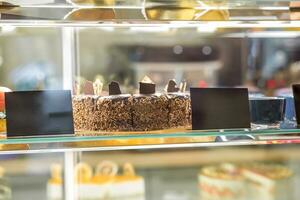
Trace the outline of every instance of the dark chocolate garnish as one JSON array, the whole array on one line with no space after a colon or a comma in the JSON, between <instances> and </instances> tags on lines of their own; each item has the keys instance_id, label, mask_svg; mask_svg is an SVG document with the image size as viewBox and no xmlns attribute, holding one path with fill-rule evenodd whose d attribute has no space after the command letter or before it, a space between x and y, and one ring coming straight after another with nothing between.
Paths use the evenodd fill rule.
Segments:
<instances>
[{"instance_id":1,"label":"dark chocolate garnish","mask_svg":"<svg viewBox=\"0 0 300 200\"><path fill-rule=\"evenodd\" d=\"M112 81L109 85L109 95L120 95L121 93L120 87L118 82L114 81Z\"/></svg>"},{"instance_id":2,"label":"dark chocolate garnish","mask_svg":"<svg viewBox=\"0 0 300 200\"><path fill-rule=\"evenodd\" d=\"M179 91L179 87L177 87L177 85L175 81L174 80L170 80L167 87L167 92L178 92Z\"/></svg>"},{"instance_id":3,"label":"dark chocolate garnish","mask_svg":"<svg viewBox=\"0 0 300 200\"><path fill-rule=\"evenodd\" d=\"M156 84L152 83L139 82L140 87L139 90L140 94L154 94L155 92L155 85Z\"/></svg>"},{"instance_id":4,"label":"dark chocolate garnish","mask_svg":"<svg viewBox=\"0 0 300 200\"><path fill-rule=\"evenodd\" d=\"M83 94L88 95L94 95L93 83L90 81L85 81L83 88Z\"/></svg>"}]
</instances>

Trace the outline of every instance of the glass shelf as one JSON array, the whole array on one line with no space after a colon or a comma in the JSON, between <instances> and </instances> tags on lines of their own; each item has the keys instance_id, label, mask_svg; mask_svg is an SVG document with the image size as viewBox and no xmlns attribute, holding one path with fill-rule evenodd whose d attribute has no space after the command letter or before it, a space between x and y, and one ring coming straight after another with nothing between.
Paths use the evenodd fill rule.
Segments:
<instances>
[{"instance_id":1,"label":"glass shelf","mask_svg":"<svg viewBox=\"0 0 300 200\"><path fill-rule=\"evenodd\" d=\"M264 130L250 131L246 130L218 131L202 131L180 130L173 132L172 130L148 132L132 134L124 133L106 133L84 132L77 132L75 136L54 137L32 138L22 138L6 139L4 136L0 141L0 153L13 153L56 152L81 151L122 150L131 149L166 148L195 147L233 146L240 145L254 145L286 143L300 143L300 129L282 129L280 130ZM253 138L248 138L242 137L250 135Z\"/></svg>"}]
</instances>

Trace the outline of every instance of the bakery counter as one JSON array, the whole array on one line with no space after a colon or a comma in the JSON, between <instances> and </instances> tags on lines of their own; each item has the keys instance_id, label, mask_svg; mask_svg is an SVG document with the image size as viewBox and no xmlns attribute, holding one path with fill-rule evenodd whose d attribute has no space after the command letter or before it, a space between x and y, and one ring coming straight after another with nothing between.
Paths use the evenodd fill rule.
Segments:
<instances>
[{"instance_id":1,"label":"bakery counter","mask_svg":"<svg viewBox=\"0 0 300 200\"><path fill-rule=\"evenodd\" d=\"M251 131L247 130L235 131L202 131L182 130L178 129L176 130L153 131L141 132L76 132L75 136L53 137L29 138L6 138L3 135L0 141L0 154L12 154L35 153L58 152L69 152L113 150L155 149L180 148L205 147L259 145L293 143L300 143L300 136L296 135L299 133L299 129L265 130L261 130Z\"/></svg>"}]
</instances>

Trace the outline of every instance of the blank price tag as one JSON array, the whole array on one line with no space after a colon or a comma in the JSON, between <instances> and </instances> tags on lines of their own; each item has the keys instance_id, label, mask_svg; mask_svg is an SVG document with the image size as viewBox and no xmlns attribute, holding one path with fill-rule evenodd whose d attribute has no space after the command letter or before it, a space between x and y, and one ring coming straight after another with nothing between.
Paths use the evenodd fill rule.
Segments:
<instances>
[{"instance_id":1,"label":"blank price tag","mask_svg":"<svg viewBox=\"0 0 300 200\"><path fill-rule=\"evenodd\" d=\"M298 128L299 128L300 122L300 84L293 84L292 86L294 99L295 109L295 111L297 123Z\"/></svg>"},{"instance_id":2,"label":"blank price tag","mask_svg":"<svg viewBox=\"0 0 300 200\"><path fill-rule=\"evenodd\" d=\"M46 91L33 91L11 92L5 94L5 99L7 123L7 137L25 137L65 135L69 135L74 134L73 117L71 95L71 91L65 90L50 90Z\"/></svg>"},{"instance_id":3,"label":"blank price tag","mask_svg":"<svg viewBox=\"0 0 300 200\"><path fill-rule=\"evenodd\" d=\"M250 113L249 106L248 89L244 88L190 88L191 95L192 111L192 129L195 130L222 129L237 129L250 128Z\"/></svg>"}]
</instances>

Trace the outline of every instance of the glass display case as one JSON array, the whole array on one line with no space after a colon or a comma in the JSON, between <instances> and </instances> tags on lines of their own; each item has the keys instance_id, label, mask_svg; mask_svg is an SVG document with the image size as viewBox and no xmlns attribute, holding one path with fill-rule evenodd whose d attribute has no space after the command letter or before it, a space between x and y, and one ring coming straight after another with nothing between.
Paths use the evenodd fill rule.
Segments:
<instances>
[{"instance_id":1,"label":"glass display case","mask_svg":"<svg viewBox=\"0 0 300 200\"><path fill-rule=\"evenodd\" d=\"M130 94L138 94L138 85L144 76L149 76L156 85L156 91L163 94L168 80L173 79L178 83L182 82L188 87L247 87L251 95L285 97L287 106L291 91L291 85L300 81L300 69L298 53L300 46L298 38L300 34L300 2L283 0L70 0L8 0L0 2L0 85L16 90L70 89L75 96L95 92L95 84L101 82L99 96L108 96L108 84L112 81L119 81L122 92ZM255 199L260 200L297 199L300 194L296 187L300 181L299 154L300 133L295 121L295 115L286 106L284 119L276 129L209 130L191 130L190 122L180 127L177 121L167 128L118 130L84 130L77 128L74 136L27 138L7 138L4 132L0 140L0 199L104 199L191 200L195 199L212 200L240 200ZM164 114L153 117L164 120ZM119 111L106 114L111 117ZM170 109L165 116L170 117Z\"/></svg>"}]
</instances>

